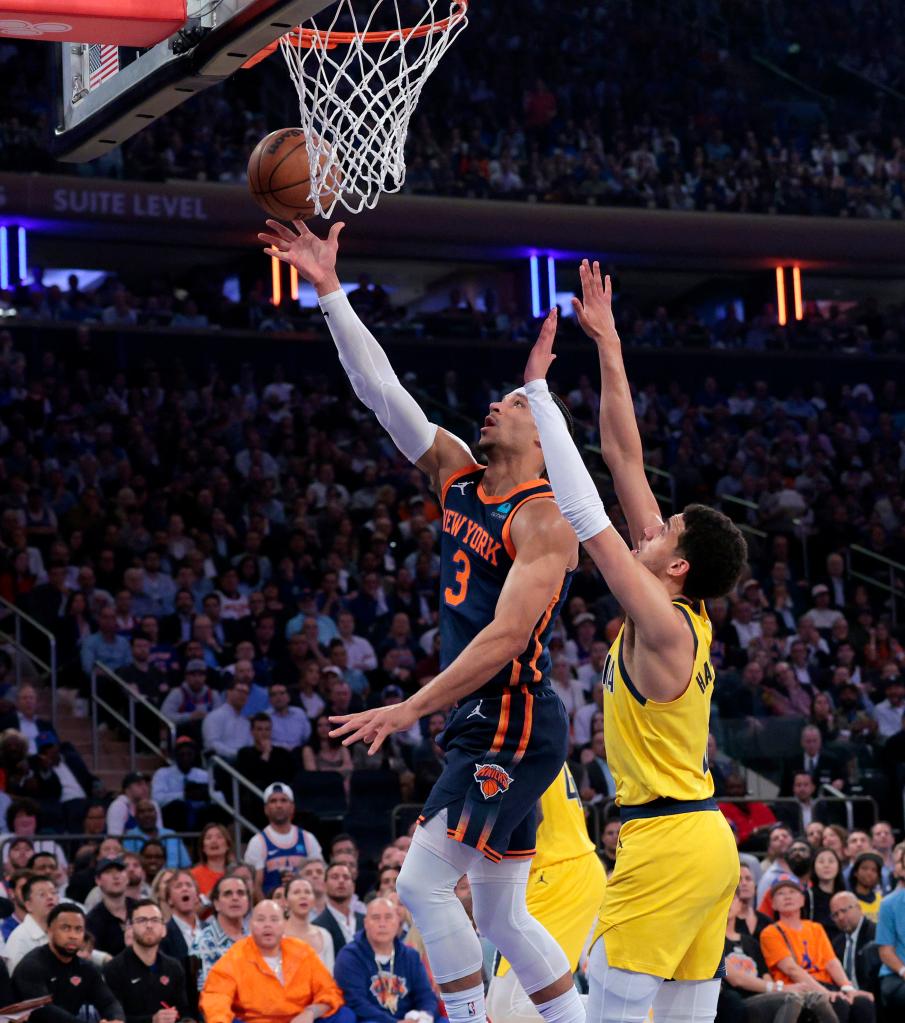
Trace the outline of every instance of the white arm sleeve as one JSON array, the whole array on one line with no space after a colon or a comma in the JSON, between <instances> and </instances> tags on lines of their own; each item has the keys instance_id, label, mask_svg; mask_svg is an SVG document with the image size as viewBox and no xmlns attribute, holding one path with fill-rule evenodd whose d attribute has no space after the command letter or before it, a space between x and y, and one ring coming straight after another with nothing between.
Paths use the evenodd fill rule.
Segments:
<instances>
[{"instance_id":1,"label":"white arm sleeve","mask_svg":"<svg viewBox=\"0 0 905 1023\"><path fill-rule=\"evenodd\" d=\"M414 464L433 445L438 426L429 422L422 409L400 383L384 351L356 314L343 291L339 290L320 297L320 306L337 349L340 361L358 398L373 411L402 454Z\"/></svg>"},{"instance_id":2,"label":"white arm sleeve","mask_svg":"<svg viewBox=\"0 0 905 1023\"><path fill-rule=\"evenodd\" d=\"M594 483L569 433L562 414L553 401L546 380L538 379L525 384L525 389L541 442L545 463L557 504L562 514L573 527L579 540L583 542L602 532L611 524Z\"/></svg>"}]
</instances>

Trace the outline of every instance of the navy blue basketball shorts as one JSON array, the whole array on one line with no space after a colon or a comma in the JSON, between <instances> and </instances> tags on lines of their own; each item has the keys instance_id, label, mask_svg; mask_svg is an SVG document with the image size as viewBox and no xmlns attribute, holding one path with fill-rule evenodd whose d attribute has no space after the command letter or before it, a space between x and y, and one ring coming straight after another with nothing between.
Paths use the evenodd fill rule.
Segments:
<instances>
[{"instance_id":1,"label":"navy blue basketball shorts","mask_svg":"<svg viewBox=\"0 0 905 1023\"><path fill-rule=\"evenodd\" d=\"M426 801L419 822L425 822L446 808L449 837L475 849L495 863L505 858L528 859L535 854L537 803L562 768L568 751L568 718L560 699L549 686L529 687L522 685L505 690L500 696L472 698L459 705L437 742L446 750L445 768Z\"/></svg>"}]
</instances>

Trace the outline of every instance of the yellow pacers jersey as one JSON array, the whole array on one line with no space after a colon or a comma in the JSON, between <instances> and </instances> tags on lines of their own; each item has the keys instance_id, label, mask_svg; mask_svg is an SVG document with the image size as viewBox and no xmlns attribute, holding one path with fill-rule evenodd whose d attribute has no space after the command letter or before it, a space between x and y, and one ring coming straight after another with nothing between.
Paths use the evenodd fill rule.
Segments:
<instances>
[{"instance_id":1,"label":"yellow pacers jersey","mask_svg":"<svg viewBox=\"0 0 905 1023\"><path fill-rule=\"evenodd\" d=\"M540 799L540 813L542 817L537 832L536 851L531 868L532 873L596 850L588 834L584 810L577 788L568 766L564 765L559 774Z\"/></svg>"},{"instance_id":2,"label":"yellow pacers jersey","mask_svg":"<svg viewBox=\"0 0 905 1023\"><path fill-rule=\"evenodd\" d=\"M608 762L616 784L616 801L619 806L634 806L662 798L684 801L707 799L713 796L714 787L706 757L714 673L710 658L712 628L703 603L678 598L672 602L686 618L694 636L694 660L690 683L683 694L669 703L658 703L641 696L629 676L623 658L624 624L610 650L603 671L604 700L603 707Z\"/></svg>"}]
</instances>

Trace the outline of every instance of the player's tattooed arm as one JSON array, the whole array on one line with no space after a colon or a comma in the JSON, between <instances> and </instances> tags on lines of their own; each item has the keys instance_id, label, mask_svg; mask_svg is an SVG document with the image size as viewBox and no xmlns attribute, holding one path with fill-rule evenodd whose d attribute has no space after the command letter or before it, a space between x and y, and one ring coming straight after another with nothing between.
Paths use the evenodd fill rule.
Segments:
<instances>
[{"instance_id":1,"label":"player's tattooed arm","mask_svg":"<svg viewBox=\"0 0 905 1023\"><path fill-rule=\"evenodd\" d=\"M573 298L573 306L580 325L597 346L601 376L600 432L603 457L613 477L617 495L628 524L633 543L637 544L643 529L663 523L661 513L646 476L643 465L643 449L635 415L633 400L623 361L621 343L616 328L612 310L612 285L609 275L602 279L599 263L584 260L579 269L582 288L582 299Z\"/></svg>"}]
</instances>

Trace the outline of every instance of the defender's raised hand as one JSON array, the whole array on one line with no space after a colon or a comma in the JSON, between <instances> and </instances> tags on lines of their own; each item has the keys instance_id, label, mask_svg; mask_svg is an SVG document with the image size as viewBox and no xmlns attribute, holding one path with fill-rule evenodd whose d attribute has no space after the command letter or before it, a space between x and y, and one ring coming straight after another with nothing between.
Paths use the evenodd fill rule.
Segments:
<instances>
[{"instance_id":1,"label":"defender's raised hand","mask_svg":"<svg viewBox=\"0 0 905 1023\"><path fill-rule=\"evenodd\" d=\"M539 379L545 379L550 366L557 356L552 351L558 323L558 308L554 307L545 319L538 338L529 355L524 374L524 380L526 384L532 380Z\"/></svg>"},{"instance_id":2,"label":"defender's raised hand","mask_svg":"<svg viewBox=\"0 0 905 1023\"><path fill-rule=\"evenodd\" d=\"M321 292L326 285L329 291L340 287L335 272L339 235L345 225L342 221L332 226L326 239L321 239L311 232L301 220L295 221L295 231L275 220L269 218L266 222L272 233L260 232L257 237L268 246L264 251L266 255L273 256L296 268L301 276Z\"/></svg>"},{"instance_id":3,"label":"defender's raised hand","mask_svg":"<svg viewBox=\"0 0 905 1023\"><path fill-rule=\"evenodd\" d=\"M594 261L592 266L586 258L581 264L579 270L582 287L582 299L573 296L572 304L581 327L589 337L597 343L618 340L612 309L612 290L610 277L601 278L599 261Z\"/></svg>"}]
</instances>

